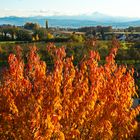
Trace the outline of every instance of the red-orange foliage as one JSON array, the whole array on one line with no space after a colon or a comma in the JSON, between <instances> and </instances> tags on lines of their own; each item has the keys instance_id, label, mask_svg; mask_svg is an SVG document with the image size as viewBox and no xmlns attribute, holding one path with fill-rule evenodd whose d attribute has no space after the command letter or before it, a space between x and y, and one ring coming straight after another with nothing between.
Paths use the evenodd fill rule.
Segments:
<instances>
[{"instance_id":1,"label":"red-orange foliage","mask_svg":"<svg viewBox=\"0 0 140 140\"><path fill-rule=\"evenodd\" d=\"M111 50L109 55L106 58L106 64L102 65L98 65L98 61L100 60L100 56L97 52L91 51L89 58L81 62L79 67L74 66L72 61L74 57L66 58L65 47L57 48L52 44L48 45L48 50L54 58L54 70L50 72L47 69L45 62L41 61L37 53L36 47L33 47L27 57L27 64L24 63L20 55L15 56L14 54L10 54L8 60L9 64L9 68L1 79L0 88L0 139L5 140L26 140L47 140L51 139L58 140L62 140L66 139L69 140L73 139L81 140L108 139L106 140L115 139L132 139L134 136L137 129L137 124L136 117L140 110L140 107L132 108L133 97L136 93L134 80L133 77L133 70L129 70L124 66L118 66L115 62L114 58L118 49L118 43L115 39L113 42L114 46ZM18 54L20 54L20 49L18 49Z\"/></svg>"}]
</instances>

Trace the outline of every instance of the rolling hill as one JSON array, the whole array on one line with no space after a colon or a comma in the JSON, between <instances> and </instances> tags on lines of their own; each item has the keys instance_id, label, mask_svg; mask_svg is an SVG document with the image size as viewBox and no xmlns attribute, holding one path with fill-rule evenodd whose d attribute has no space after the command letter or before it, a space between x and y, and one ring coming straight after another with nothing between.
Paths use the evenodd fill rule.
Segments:
<instances>
[{"instance_id":1,"label":"rolling hill","mask_svg":"<svg viewBox=\"0 0 140 140\"><path fill-rule=\"evenodd\" d=\"M23 25L27 22L36 22L40 24L41 26L45 26L45 21L48 20L50 28L51 27L59 27L72 28L76 28L86 26L99 26L97 25L106 26L112 26L115 28L125 28L131 26L140 26L140 20L139 18L135 18L119 17L115 17L106 15L96 12L89 15L85 14L81 15L77 15L71 16L65 15L57 16L59 15L47 16L43 16L25 17L15 17L17 16L1 17L0 20L0 25L6 24L10 24L18 26L22 26Z\"/></svg>"}]
</instances>

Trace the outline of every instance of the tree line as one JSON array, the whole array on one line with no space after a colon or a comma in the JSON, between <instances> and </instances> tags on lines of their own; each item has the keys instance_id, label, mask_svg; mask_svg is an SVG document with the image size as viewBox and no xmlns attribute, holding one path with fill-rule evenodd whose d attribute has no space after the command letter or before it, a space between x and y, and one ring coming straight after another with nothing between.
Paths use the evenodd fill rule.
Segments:
<instances>
[{"instance_id":1,"label":"tree line","mask_svg":"<svg viewBox=\"0 0 140 140\"><path fill-rule=\"evenodd\" d=\"M1 25L0 28L0 40L3 41L35 41L49 39L53 38L53 34L52 36L47 29L48 29L48 25L46 20L46 28L41 27L40 25L36 23L32 23L28 22L23 25L23 26L7 25Z\"/></svg>"}]
</instances>

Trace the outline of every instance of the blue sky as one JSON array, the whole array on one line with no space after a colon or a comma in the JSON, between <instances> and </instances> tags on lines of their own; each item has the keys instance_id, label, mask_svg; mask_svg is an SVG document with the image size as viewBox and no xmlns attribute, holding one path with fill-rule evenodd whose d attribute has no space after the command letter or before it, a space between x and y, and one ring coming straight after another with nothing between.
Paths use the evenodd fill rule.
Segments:
<instances>
[{"instance_id":1,"label":"blue sky","mask_svg":"<svg viewBox=\"0 0 140 140\"><path fill-rule=\"evenodd\" d=\"M42 16L49 15L61 15L65 14L69 15L88 14L90 14L94 12L98 12L103 13L108 15L119 16L136 17L140 17L140 0L0 0L0 17L5 16L9 16L13 15L20 16L25 16L44 15Z\"/></svg>"}]
</instances>

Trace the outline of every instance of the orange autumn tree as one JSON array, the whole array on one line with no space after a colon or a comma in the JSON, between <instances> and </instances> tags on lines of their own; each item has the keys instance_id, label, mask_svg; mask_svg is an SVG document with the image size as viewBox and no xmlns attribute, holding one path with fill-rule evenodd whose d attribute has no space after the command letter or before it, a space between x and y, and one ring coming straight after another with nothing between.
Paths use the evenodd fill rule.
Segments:
<instances>
[{"instance_id":1,"label":"orange autumn tree","mask_svg":"<svg viewBox=\"0 0 140 140\"><path fill-rule=\"evenodd\" d=\"M0 88L0 139L5 140L21 140L25 139L30 140L69 140L73 139L77 140L116 139L133 139L136 135L138 128L138 122L136 121L136 117L139 113L140 107L132 108L133 98L136 94L136 91L133 76L134 71L129 69L125 66L120 66L115 63L115 56L119 47L119 43L115 40L113 40L113 44L114 48L112 48L109 54L106 58L106 63L103 65L99 65L100 55L96 51L91 51L88 58L84 60L77 66L73 66L73 57L67 58L64 47L58 48L52 44L48 44L47 49L54 60L54 67L52 71L49 71L45 62L41 61L37 53L36 47L32 47L27 57L27 64L23 61L20 47L17 48L17 55L10 54L8 60L9 68L3 72L3 77L1 77Z\"/></svg>"}]
</instances>

